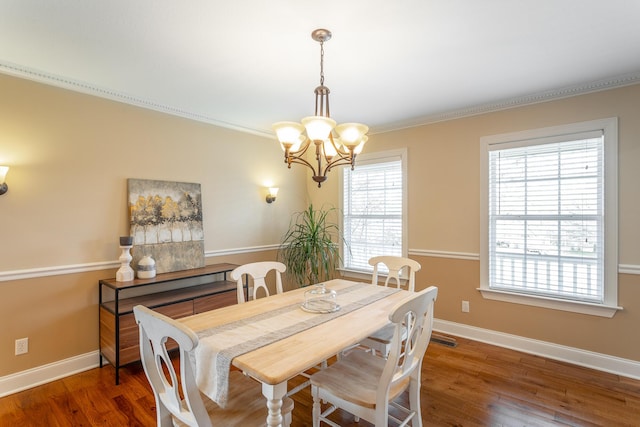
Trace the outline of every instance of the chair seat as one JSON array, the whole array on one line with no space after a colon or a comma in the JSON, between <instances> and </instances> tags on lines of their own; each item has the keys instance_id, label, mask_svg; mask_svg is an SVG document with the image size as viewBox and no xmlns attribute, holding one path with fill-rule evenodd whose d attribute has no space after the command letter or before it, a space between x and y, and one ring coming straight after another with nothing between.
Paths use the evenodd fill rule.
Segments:
<instances>
[{"instance_id":1,"label":"chair seat","mask_svg":"<svg viewBox=\"0 0 640 427\"><path fill-rule=\"evenodd\" d=\"M393 338L394 330L395 329L393 324L389 324L372 334L373 335L368 336L366 340L370 340L375 341L382 344L389 344Z\"/></svg>"},{"instance_id":2,"label":"chair seat","mask_svg":"<svg viewBox=\"0 0 640 427\"><path fill-rule=\"evenodd\" d=\"M373 351L373 354L377 354L387 358L394 332L394 325L389 324L377 331L360 342L360 345L368 348ZM403 336L403 339L406 339L406 332Z\"/></svg>"},{"instance_id":3,"label":"chair seat","mask_svg":"<svg viewBox=\"0 0 640 427\"><path fill-rule=\"evenodd\" d=\"M376 400L380 379L386 363L385 359L373 355L365 351L357 349L348 353L335 363L311 376L311 384L320 387L323 393L327 392L341 399L348 400L358 405L369 408L375 408ZM389 396L391 401L399 396L406 388L411 379L407 378L396 385L390 390Z\"/></svg>"}]
</instances>

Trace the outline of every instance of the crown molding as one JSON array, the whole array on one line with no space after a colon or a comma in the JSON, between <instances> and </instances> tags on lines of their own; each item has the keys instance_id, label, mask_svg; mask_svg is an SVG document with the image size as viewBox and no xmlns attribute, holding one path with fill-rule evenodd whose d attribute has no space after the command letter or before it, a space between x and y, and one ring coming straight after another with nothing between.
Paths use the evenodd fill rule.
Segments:
<instances>
[{"instance_id":1,"label":"crown molding","mask_svg":"<svg viewBox=\"0 0 640 427\"><path fill-rule=\"evenodd\" d=\"M640 71L600 80L503 100L492 103L487 103L420 117L384 126L372 127L369 135L384 133L467 117L528 105L626 86L640 83ZM244 127L218 120L212 117L178 108L113 90L100 87L84 82L34 69L5 61L0 61L0 73L39 82L45 84L111 100L188 119L206 123L241 132L274 139L273 133Z\"/></svg>"},{"instance_id":2,"label":"crown molding","mask_svg":"<svg viewBox=\"0 0 640 427\"><path fill-rule=\"evenodd\" d=\"M628 86L640 83L640 72L626 74L596 81L540 92L519 97L505 99L492 103L488 103L430 115L394 124L388 127L379 127L369 134L383 133L412 128L435 123L495 112L518 107L572 97L585 94Z\"/></svg>"},{"instance_id":3,"label":"crown molding","mask_svg":"<svg viewBox=\"0 0 640 427\"><path fill-rule=\"evenodd\" d=\"M99 87L88 83L14 64L4 61L0 61L0 73L70 90L81 93L99 97L122 103L171 115L205 123L211 124L216 126L264 137L275 138L272 134L236 125L215 119L211 117L194 112L166 105L150 100L144 99L131 95L113 90Z\"/></svg>"}]
</instances>

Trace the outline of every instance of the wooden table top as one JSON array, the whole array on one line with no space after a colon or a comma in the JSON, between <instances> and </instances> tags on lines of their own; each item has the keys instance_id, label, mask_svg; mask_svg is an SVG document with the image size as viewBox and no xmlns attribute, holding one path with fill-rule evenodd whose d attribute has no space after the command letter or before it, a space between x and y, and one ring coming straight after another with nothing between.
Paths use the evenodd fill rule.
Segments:
<instances>
[{"instance_id":1,"label":"wooden table top","mask_svg":"<svg viewBox=\"0 0 640 427\"><path fill-rule=\"evenodd\" d=\"M285 381L333 356L343 349L355 344L389 323L388 316L393 306L412 294L403 290L358 309L319 325L239 356L232 360L233 365L266 384L276 385ZM302 304L304 300L304 293L308 288L301 288L281 294L218 309L179 319L183 323L196 332L200 331L297 303ZM338 279L325 282L328 289L338 290L351 286L356 282Z\"/></svg>"}]
</instances>

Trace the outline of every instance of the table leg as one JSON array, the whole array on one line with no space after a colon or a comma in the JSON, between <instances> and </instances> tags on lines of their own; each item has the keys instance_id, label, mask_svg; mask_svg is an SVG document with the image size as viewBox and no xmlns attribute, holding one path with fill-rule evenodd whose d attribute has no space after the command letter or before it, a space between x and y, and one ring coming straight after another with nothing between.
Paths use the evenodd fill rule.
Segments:
<instances>
[{"instance_id":1,"label":"table leg","mask_svg":"<svg viewBox=\"0 0 640 427\"><path fill-rule=\"evenodd\" d=\"M266 422L266 425L270 427L280 427L284 426L284 419L281 412L282 404L282 400L285 396L287 392L287 381L276 385L262 384L262 392L267 401L268 414Z\"/></svg>"}]
</instances>

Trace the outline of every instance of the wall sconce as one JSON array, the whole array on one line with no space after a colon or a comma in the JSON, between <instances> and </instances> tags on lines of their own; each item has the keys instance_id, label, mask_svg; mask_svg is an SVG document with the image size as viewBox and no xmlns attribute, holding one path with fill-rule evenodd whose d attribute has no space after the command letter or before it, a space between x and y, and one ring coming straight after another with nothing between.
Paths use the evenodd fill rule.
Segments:
<instances>
[{"instance_id":1,"label":"wall sconce","mask_svg":"<svg viewBox=\"0 0 640 427\"><path fill-rule=\"evenodd\" d=\"M5 181L6 175L10 167L6 166L0 166L0 195L5 194L8 190L8 186Z\"/></svg>"},{"instance_id":2,"label":"wall sconce","mask_svg":"<svg viewBox=\"0 0 640 427\"><path fill-rule=\"evenodd\" d=\"M266 197L266 201L267 203L271 203L275 201L276 199L277 194L279 190L279 188L275 187L269 187L268 191L269 191Z\"/></svg>"}]
</instances>

